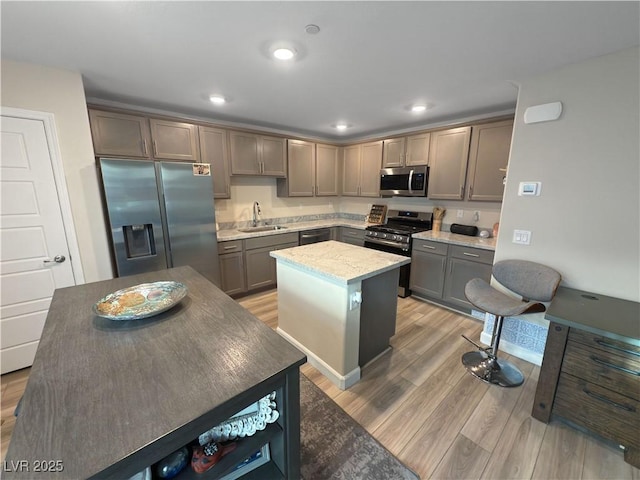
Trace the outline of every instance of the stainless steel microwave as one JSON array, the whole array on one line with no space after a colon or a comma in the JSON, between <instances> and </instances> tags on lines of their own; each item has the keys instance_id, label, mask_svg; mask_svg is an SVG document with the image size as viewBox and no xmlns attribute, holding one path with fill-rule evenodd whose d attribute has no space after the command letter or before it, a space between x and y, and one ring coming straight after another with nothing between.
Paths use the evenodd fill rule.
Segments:
<instances>
[{"instance_id":1,"label":"stainless steel microwave","mask_svg":"<svg viewBox=\"0 0 640 480\"><path fill-rule=\"evenodd\" d=\"M381 169L380 176L380 196L416 196L425 197L427 193L429 166L413 166L415 167L391 168Z\"/></svg>"}]
</instances>

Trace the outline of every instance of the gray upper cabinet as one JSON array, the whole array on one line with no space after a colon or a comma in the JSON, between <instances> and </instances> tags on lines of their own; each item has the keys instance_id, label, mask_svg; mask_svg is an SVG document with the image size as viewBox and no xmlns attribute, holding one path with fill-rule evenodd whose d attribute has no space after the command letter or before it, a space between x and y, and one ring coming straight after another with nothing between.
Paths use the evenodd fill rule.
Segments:
<instances>
[{"instance_id":1,"label":"gray upper cabinet","mask_svg":"<svg viewBox=\"0 0 640 480\"><path fill-rule=\"evenodd\" d=\"M343 169L342 194L348 196L358 196L360 187L361 151L361 145L354 145L343 148Z\"/></svg>"},{"instance_id":2,"label":"gray upper cabinet","mask_svg":"<svg viewBox=\"0 0 640 480\"><path fill-rule=\"evenodd\" d=\"M410 136L397 138L388 139L383 141L384 146L383 153L383 168L398 167L420 165L425 165L429 164L430 132Z\"/></svg>"},{"instance_id":3,"label":"gray upper cabinet","mask_svg":"<svg viewBox=\"0 0 640 480\"><path fill-rule=\"evenodd\" d=\"M290 197L313 196L338 196L338 147L329 145L317 144L299 140L288 140L288 167L287 178L278 178L278 196Z\"/></svg>"},{"instance_id":4,"label":"gray upper cabinet","mask_svg":"<svg viewBox=\"0 0 640 480\"><path fill-rule=\"evenodd\" d=\"M177 160L189 162L199 162L200 158L198 140L198 130L197 126L192 124L151 118L150 123L153 146L153 156L157 159Z\"/></svg>"},{"instance_id":5,"label":"gray upper cabinet","mask_svg":"<svg viewBox=\"0 0 640 480\"><path fill-rule=\"evenodd\" d=\"M428 165L429 163L430 141L431 135L429 132L406 137L405 166L424 165Z\"/></svg>"},{"instance_id":6,"label":"gray upper cabinet","mask_svg":"<svg viewBox=\"0 0 640 480\"><path fill-rule=\"evenodd\" d=\"M469 183L467 195L468 200L489 201L502 201L504 189L503 181L508 163L513 126L513 120L476 125L472 128L468 175Z\"/></svg>"},{"instance_id":7,"label":"gray upper cabinet","mask_svg":"<svg viewBox=\"0 0 640 480\"><path fill-rule=\"evenodd\" d=\"M196 125L187 123L150 118L140 115L135 115L90 109L89 114L95 154L99 155L133 158L150 158L196 162L200 161L200 155L198 141L198 129Z\"/></svg>"},{"instance_id":8,"label":"gray upper cabinet","mask_svg":"<svg viewBox=\"0 0 640 480\"><path fill-rule=\"evenodd\" d=\"M342 194L346 196L354 196L379 197L379 184L383 145L382 140L365 144L349 146L344 148Z\"/></svg>"},{"instance_id":9,"label":"gray upper cabinet","mask_svg":"<svg viewBox=\"0 0 640 480\"><path fill-rule=\"evenodd\" d=\"M360 196L375 197L379 197L380 171L381 167L383 143L382 141L378 141L362 145L362 154L360 174Z\"/></svg>"},{"instance_id":10,"label":"gray upper cabinet","mask_svg":"<svg viewBox=\"0 0 640 480\"><path fill-rule=\"evenodd\" d=\"M385 139L383 142L383 159L382 168L400 167L404 166L405 146L405 140L404 136L399 138Z\"/></svg>"},{"instance_id":11,"label":"gray upper cabinet","mask_svg":"<svg viewBox=\"0 0 640 480\"><path fill-rule=\"evenodd\" d=\"M471 131L471 127L461 127L441 131L431 132L430 147L430 166L428 190L428 199L440 199L463 200Z\"/></svg>"},{"instance_id":12,"label":"gray upper cabinet","mask_svg":"<svg viewBox=\"0 0 640 480\"><path fill-rule=\"evenodd\" d=\"M201 162L211 164L211 172L213 180L214 190L214 198L230 198L229 156L228 151L227 133L225 130L199 126L199 133Z\"/></svg>"},{"instance_id":13,"label":"gray upper cabinet","mask_svg":"<svg viewBox=\"0 0 640 480\"><path fill-rule=\"evenodd\" d=\"M90 122L95 154L99 156L103 155L139 158L149 158L151 141L148 121L147 117L90 109L89 114Z\"/></svg>"},{"instance_id":14,"label":"gray upper cabinet","mask_svg":"<svg viewBox=\"0 0 640 480\"><path fill-rule=\"evenodd\" d=\"M315 195L315 181L316 147L314 143L297 140L288 140L288 173L286 179L278 179L278 195L281 196L311 197Z\"/></svg>"},{"instance_id":15,"label":"gray upper cabinet","mask_svg":"<svg viewBox=\"0 0 640 480\"><path fill-rule=\"evenodd\" d=\"M231 171L232 175L258 175L282 177L286 177L286 139L277 137L272 137L243 132L231 131L230 136Z\"/></svg>"},{"instance_id":16,"label":"gray upper cabinet","mask_svg":"<svg viewBox=\"0 0 640 480\"><path fill-rule=\"evenodd\" d=\"M282 138L262 136L260 137L262 148L261 156L262 158L262 175L277 176L286 177L286 139Z\"/></svg>"},{"instance_id":17,"label":"gray upper cabinet","mask_svg":"<svg viewBox=\"0 0 640 480\"><path fill-rule=\"evenodd\" d=\"M337 196L339 193L339 166L338 147L332 145L316 144L316 173L315 177L316 185L316 196Z\"/></svg>"}]
</instances>

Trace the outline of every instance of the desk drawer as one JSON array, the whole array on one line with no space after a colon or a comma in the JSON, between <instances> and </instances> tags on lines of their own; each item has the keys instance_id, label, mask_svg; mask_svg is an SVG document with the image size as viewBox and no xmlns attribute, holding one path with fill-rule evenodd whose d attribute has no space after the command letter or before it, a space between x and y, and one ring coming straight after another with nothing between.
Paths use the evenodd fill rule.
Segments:
<instances>
[{"instance_id":1,"label":"desk drawer","mask_svg":"<svg viewBox=\"0 0 640 480\"><path fill-rule=\"evenodd\" d=\"M640 401L640 359L636 360L630 355L620 355L604 350L588 347L583 344L575 342L570 339L567 344L561 372L567 373L634 399Z\"/></svg>"},{"instance_id":2,"label":"desk drawer","mask_svg":"<svg viewBox=\"0 0 640 480\"><path fill-rule=\"evenodd\" d=\"M640 361L640 347L636 346L620 341L608 338L575 328L571 328L569 334L569 339L574 341L591 347L596 348L620 355L623 355Z\"/></svg>"},{"instance_id":3,"label":"desk drawer","mask_svg":"<svg viewBox=\"0 0 640 480\"><path fill-rule=\"evenodd\" d=\"M553 412L602 436L626 446L640 447L640 440L637 433L640 429L640 423L639 402L563 372L560 377L553 408Z\"/></svg>"}]
</instances>

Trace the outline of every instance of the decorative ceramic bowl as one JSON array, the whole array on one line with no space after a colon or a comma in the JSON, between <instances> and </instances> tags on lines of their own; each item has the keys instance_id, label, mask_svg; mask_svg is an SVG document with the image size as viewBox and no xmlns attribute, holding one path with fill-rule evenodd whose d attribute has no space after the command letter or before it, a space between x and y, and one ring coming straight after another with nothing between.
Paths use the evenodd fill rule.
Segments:
<instances>
[{"instance_id":1,"label":"decorative ceramic bowl","mask_svg":"<svg viewBox=\"0 0 640 480\"><path fill-rule=\"evenodd\" d=\"M140 284L111 293L97 302L93 307L93 311L96 315L113 320L133 320L146 318L163 312L171 308L183 299L188 293L187 287L182 283L170 281Z\"/></svg>"}]
</instances>

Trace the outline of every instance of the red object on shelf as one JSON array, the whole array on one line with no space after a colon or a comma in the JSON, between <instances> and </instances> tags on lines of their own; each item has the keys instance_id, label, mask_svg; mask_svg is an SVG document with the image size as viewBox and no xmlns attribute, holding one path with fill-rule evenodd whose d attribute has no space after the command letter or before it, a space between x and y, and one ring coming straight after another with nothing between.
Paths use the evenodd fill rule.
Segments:
<instances>
[{"instance_id":1,"label":"red object on shelf","mask_svg":"<svg viewBox=\"0 0 640 480\"><path fill-rule=\"evenodd\" d=\"M231 443L224 446L218 443L213 442L204 446L193 447L193 454L191 464L192 469L197 473L203 473L207 471L217 464L220 459L227 454L233 451L237 446L236 442ZM211 452L210 454L205 453L205 449Z\"/></svg>"}]
</instances>

